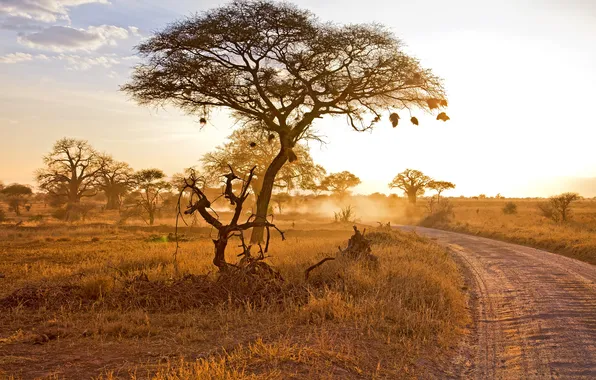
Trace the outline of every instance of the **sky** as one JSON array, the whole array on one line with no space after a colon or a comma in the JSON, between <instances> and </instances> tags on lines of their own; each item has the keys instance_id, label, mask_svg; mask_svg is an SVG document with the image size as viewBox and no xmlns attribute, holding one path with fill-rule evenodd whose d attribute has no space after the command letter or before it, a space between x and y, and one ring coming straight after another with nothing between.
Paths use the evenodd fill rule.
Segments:
<instances>
[{"instance_id":1,"label":"sky","mask_svg":"<svg viewBox=\"0 0 596 380\"><path fill-rule=\"evenodd\" d=\"M348 170L362 178L356 193L391 192L387 185L396 174L407 168L418 169L437 179L454 182L458 187L445 195L500 194L511 197L546 196L565 191L579 191L585 196L596 196L596 124L594 117L596 106L596 0L523 1L445 0L409 1L331 1L301 0L294 3L315 13L322 20L343 24L376 22L388 26L406 45L406 50L443 79L449 99L449 121L445 123L421 112L412 114L420 119L420 127L403 122L396 128L381 122L372 133L354 133L342 119L321 119L315 126L325 137L326 144L310 143L312 157L330 172ZM138 106L118 89L126 83L137 60L134 48L138 43L177 19L224 4L220 1L96 0L0 0L0 181L34 184L34 170L42 166L41 157L50 150L55 140L65 136L86 139L99 151L105 151L138 169L156 167L171 175L197 163L201 156L222 143L235 126L224 110L213 115L207 128L199 129L198 116L188 116L171 107L158 109Z\"/></svg>"}]
</instances>

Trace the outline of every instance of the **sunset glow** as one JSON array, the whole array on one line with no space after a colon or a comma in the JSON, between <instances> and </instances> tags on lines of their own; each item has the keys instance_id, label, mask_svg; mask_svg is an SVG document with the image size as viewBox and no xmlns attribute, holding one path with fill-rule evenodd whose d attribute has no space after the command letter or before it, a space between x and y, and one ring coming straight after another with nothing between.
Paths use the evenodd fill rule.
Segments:
<instances>
[{"instance_id":1,"label":"sunset glow","mask_svg":"<svg viewBox=\"0 0 596 380\"><path fill-rule=\"evenodd\" d=\"M595 196L596 158L593 145L596 138L592 89L596 84L596 5L586 1L560 1L545 5L523 5L518 2L436 1L404 5L375 1L356 7L361 3L300 1L296 4L311 10L322 19L340 23L378 22L387 25L406 43L408 51L445 80L451 120L447 124L416 111L421 126L410 125L406 110L399 126L393 129L385 119L371 134L351 132L343 118L318 120L316 126L328 144L310 143L314 160L330 171L350 170L363 180L356 193L389 192L387 184L396 173L413 166L436 178L450 180L458 184L448 195L502 194L510 196L545 196L562 191L578 191L586 196ZM218 2L177 1L166 9L163 2L123 0L103 1L87 0L37 13L18 2L0 1L0 134L0 180L33 184L33 171L40 166L40 158L58 138L66 136L86 139L98 149L106 151L136 167L160 167L169 175L196 164L201 156L223 141L233 130L233 121L220 111L201 131L197 118L173 109L146 109L138 106L117 89L126 82L136 61L132 47L172 20L216 6ZM61 4L56 0L48 0L47 4Z\"/></svg>"}]
</instances>

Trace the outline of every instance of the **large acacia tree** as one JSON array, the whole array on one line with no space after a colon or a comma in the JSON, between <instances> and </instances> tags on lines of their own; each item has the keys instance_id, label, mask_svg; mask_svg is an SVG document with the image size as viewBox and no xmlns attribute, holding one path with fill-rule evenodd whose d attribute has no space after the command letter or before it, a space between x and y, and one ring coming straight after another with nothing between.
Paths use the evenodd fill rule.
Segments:
<instances>
[{"instance_id":1,"label":"large acacia tree","mask_svg":"<svg viewBox=\"0 0 596 380\"><path fill-rule=\"evenodd\" d=\"M130 82L122 88L141 104L150 105L172 104L190 113L206 118L212 108L227 108L240 121L274 135L280 144L279 151L266 170L257 202L256 223L264 224L276 176L285 163L296 159L294 148L299 140L314 136L313 121L327 115L344 117L353 129L358 131L369 130L386 113L394 127L399 121L398 110L406 108L434 109L447 105L441 80L403 51L401 42L387 28L374 24L354 24L343 26L319 21L312 13L289 4L266 1L235 1L227 5L173 23L137 47L145 61L135 69ZM253 229L251 241L262 241L263 227ZM442 112L437 119L448 120Z\"/></svg>"},{"instance_id":2,"label":"large acacia tree","mask_svg":"<svg viewBox=\"0 0 596 380\"><path fill-rule=\"evenodd\" d=\"M343 196L347 194L350 188L354 187L360 184L361 180L357 176L352 173L348 171L344 171L336 173L332 173L325 177L321 183L322 188L335 194L341 196Z\"/></svg>"}]
</instances>

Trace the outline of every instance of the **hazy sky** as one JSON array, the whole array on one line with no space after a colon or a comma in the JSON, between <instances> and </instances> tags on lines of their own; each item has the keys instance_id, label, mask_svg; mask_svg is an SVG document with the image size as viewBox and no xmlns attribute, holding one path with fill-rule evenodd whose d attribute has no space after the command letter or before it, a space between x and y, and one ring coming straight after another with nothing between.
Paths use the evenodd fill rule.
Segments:
<instances>
[{"instance_id":1,"label":"hazy sky","mask_svg":"<svg viewBox=\"0 0 596 380\"><path fill-rule=\"evenodd\" d=\"M357 134L341 120L321 119L316 126L328 140L327 145L311 144L314 159L331 171L351 170L364 181L357 192L389 191L386 185L394 175L406 168L417 168L434 177L455 182L458 188L450 194L500 193L510 196L548 195L562 190L577 190L577 182L560 177L596 177L596 95L596 0L523 1L445 0L410 1L295 1L300 6L311 10L322 19L343 23L379 22L388 26L407 44L407 50L444 79L450 102L447 124L422 115L419 128L405 122L394 130L388 122L381 123L373 133ZM171 109L150 109L137 106L117 89L126 81L137 59L132 48L148 35L180 17L224 3L216 1L100 0L0 0L0 181L33 183L33 171L42 165L41 158L57 139L65 136L88 139L93 146L131 164L135 169L158 167L171 174L191 165L230 134L233 122L222 113L213 118L209 127L200 131L195 118ZM581 189L585 195L596 195L596 189Z\"/></svg>"}]
</instances>

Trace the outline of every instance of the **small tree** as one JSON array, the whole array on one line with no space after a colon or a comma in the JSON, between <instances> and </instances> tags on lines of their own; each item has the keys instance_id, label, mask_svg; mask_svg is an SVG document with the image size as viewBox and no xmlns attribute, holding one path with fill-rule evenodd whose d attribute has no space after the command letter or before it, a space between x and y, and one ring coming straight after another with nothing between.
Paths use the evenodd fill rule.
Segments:
<instances>
[{"instance_id":1,"label":"small tree","mask_svg":"<svg viewBox=\"0 0 596 380\"><path fill-rule=\"evenodd\" d=\"M279 214L282 214L282 210L283 204L290 202L292 198L290 194L286 193L277 193L272 196L272 200L277 204L278 208Z\"/></svg>"},{"instance_id":2,"label":"small tree","mask_svg":"<svg viewBox=\"0 0 596 380\"><path fill-rule=\"evenodd\" d=\"M163 193L171 188L171 184L165 180L166 175L160 169L144 169L135 173L133 177L133 183L135 184L136 192L135 201L136 199L136 206L141 216L146 217L145 222L150 225L154 225L155 217L159 209L162 196Z\"/></svg>"},{"instance_id":3,"label":"small tree","mask_svg":"<svg viewBox=\"0 0 596 380\"><path fill-rule=\"evenodd\" d=\"M46 167L38 170L36 178L40 188L53 197L56 203L67 203L66 219L73 220L78 216L78 205L83 197L89 197L97 194L98 177L104 166L100 156L86 141L69 138L63 138L56 142L51 152L43 158Z\"/></svg>"},{"instance_id":4,"label":"small tree","mask_svg":"<svg viewBox=\"0 0 596 380\"><path fill-rule=\"evenodd\" d=\"M432 178L423 174L421 171L410 169L406 169L395 177L388 185L391 188L397 188L403 191L411 204L415 204L418 196L424 195L425 189L429 184L433 182Z\"/></svg>"},{"instance_id":5,"label":"small tree","mask_svg":"<svg viewBox=\"0 0 596 380\"><path fill-rule=\"evenodd\" d=\"M566 222L570 219L571 215L571 204L575 201L579 200L580 198L579 194L575 193L568 192L555 196L551 197L547 202L539 203L538 207L542 214L544 216L558 223L560 222L562 223Z\"/></svg>"},{"instance_id":6,"label":"small tree","mask_svg":"<svg viewBox=\"0 0 596 380\"><path fill-rule=\"evenodd\" d=\"M287 3L267 1L235 1L229 4L172 24L139 45L138 50L145 58L145 62L136 67L131 81L122 88L141 104L149 105L173 104L191 114L199 115L204 125L211 108L227 108L241 122L259 130L279 141L279 151L266 168L257 200L256 225L252 232L251 242L262 242L270 200L277 175L287 161L293 162L298 158L294 148L299 141L316 137L313 128L314 121L325 116L342 116L355 131L371 130L384 112L394 127L399 123L398 110L415 108L430 110L448 106L441 80L404 51L402 44L388 29L376 24L353 24L344 26L320 21L310 12ZM436 119L446 121L448 116L442 111Z\"/></svg>"},{"instance_id":7,"label":"small tree","mask_svg":"<svg viewBox=\"0 0 596 380\"><path fill-rule=\"evenodd\" d=\"M31 188L25 185L17 184L12 184L7 186L0 190L0 194L4 196L9 206L9 209L13 211L17 216L21 216L20 208L27 200L32 194Z\"/></svg>"},{"instance_id":8,"label":"small tree","mask_svg":"<svg viewBox=\"0 0 596 380\"><path fill-rule=\"evenodd\" d=\"M111 156L102 156L103 164L98 176L98 187L104 192L107 199L106 210L114 210L119 209L121 204L123 195L131 189L133 170L127 163L114 160Z\"/></svg>"},{"instance_id":9,"label":"small tree","mask_svg":"<svg viewBox=\"0 0 596 380\"><path fill-rule=\"evenodd\" d=\"M436 181L432 180L426 187L437 192L437 200L440 201L440 196L442 192L446 190L453 189L456 187L453 183L446 181Z\"/></svg>"},{"instance_id":10,"label":"small tree","mask_svg":"<svg viewBox=\"0 0 596 380\"><path fill-rule=\"evenodd\" d=\"M509 215L516 214L517 212L517 204L516 204L513 202L507 202L501 211L505 214Z\"/></svg>"},{"instance_id":11,"label":"small tree","mask_svg":"<svg viewBox=\"0 0 596 380\"><path fill-rule=\"evenodd\" d=\"M327 191L329 191L336 195L343 196L347 194L350 189L360 184L361 180L357 176L352 173L348 171L344 171L336 173L332 173L326 176L321 183L321 187Z\"/></svg>"}]
</instances>

